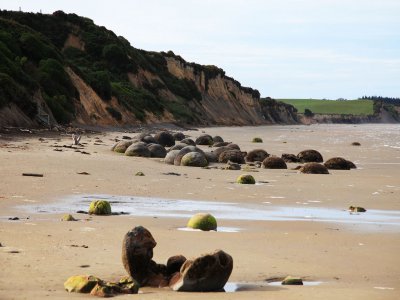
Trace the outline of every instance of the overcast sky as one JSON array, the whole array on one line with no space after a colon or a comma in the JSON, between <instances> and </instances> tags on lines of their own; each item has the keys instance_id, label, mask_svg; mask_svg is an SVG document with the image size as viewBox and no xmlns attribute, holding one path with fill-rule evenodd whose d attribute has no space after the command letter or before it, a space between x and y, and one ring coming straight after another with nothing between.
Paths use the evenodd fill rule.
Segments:
<instances>
[{"instance_id":1,"label":"overcast sky","mask_svg":"<svg viewBox=\"0 0 400 300\"><path fill-rule=\"evenodd\" d=\"M98 0L11 0L0 0L0 9L31 11L49 13L59 10L88 17L129 40L134 47L147 50L162 51L171 50L188 61L204 64L211 64L223 68L229 76L233 77L244 85L258 89L262 95L277 98L324 98L335 99L341 97L351 99L366 95L376 95L400 97L400 0L127 0L102 1Z\"/></svg>"}]
</instances>

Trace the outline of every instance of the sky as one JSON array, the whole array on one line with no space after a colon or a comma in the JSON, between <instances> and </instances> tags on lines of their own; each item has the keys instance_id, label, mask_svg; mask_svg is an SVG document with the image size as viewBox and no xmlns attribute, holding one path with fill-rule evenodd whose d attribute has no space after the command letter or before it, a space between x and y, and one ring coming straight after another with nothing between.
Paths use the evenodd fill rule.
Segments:
<instances>
[{"instance_id":1,"label":"sky","mask_svg":"<svg viewBox=\"0 0 400 300\"><path fill-rule=\"evenodd\" d=\"M378 95L390 97L400 97L400 0L115 0L111 1L93 0L0 0L0 9L48 13L59 10L84 16L126 38L136 48L154 51L172 51L188 61L208 65L215 65L225 70L227 75L236 79L243 85L258 89L263 97L284 98L320 98L335 99L340 98L353 99L366 95Z\"/></svg>"}]
</instances>

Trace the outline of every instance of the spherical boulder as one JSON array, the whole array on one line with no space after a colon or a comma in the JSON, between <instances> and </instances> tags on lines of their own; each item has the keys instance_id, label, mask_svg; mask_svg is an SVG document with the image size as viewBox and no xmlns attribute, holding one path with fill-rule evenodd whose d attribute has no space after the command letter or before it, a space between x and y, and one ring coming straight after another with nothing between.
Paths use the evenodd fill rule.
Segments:
<instances>
[{"instance_id":1,"label":"spherical boulder","mask_svg":"<svg viewBox=\"0 0 400 300\"><path fill-rule=\"evenodd\" d=\"M229 150L222 152L219 156L218 161L221 163L226 163L229 161L234 162L239 164L243 164L245 163L244 156L242 152L238 150Z\"/></svg>"},{"instance_id":2,"label":"spherical boulder","mask_svg":"<svg viewBox=\"0 0 400 300\"><path fill-rule=\"evenodd\" d=\"M156 144L157 144L157 143L156 139L152 136L151 135L147 135L143 137L139 140L147 144L152 144L150 143Z\"/></svg>"},{"instance_id":3,"label":"spherical boulder","mask_svg":"<svg viewBox=\"0 0 400 300\"><path fill-rule=\"evenodd\" d=\"M170 147L174 145L175 145L175 140L172 134L166 131L162 131L158 133L154 136L154 137L158 144L159 144L165 147Z\"/></svg>"},{"instance_id":4,"label":"spherical boulder","mask_svg":"<svg viewBox=\"0 0 400 300\"><path fill-rule=\"evenodd\" d=\"M287 163L295 163L299 162L299 160L297 156L293 154L289 154L285 153L281 155L281 158Z\"/></svg>"},{"instance_id":5,"label":"spherical boulder","mask_svg":"<svg viewBox=\"0 0 400 300\"><path fill-rule=\"evenodd\" d=\"M319 152L315 150L309 149L310 150L305 150L298 153L297 157L299 160L299 161L304 163L311 162L316 162L318 163L323 162L323 158L321 154Z\"/></svg>"},{"instance_id":6,"label":"spherical boulder","mask_svg":"<svg viewBox=\"0 0 400 300\"><path fill-rule=\"evenodd\" d=\"M173 150L169 151L166 155L164 159L164 162L167 164L173 165L174 163L174 161L177 155L179 154L180 150Z\"/></svg>"},{"instance_id":7,"label":"spherical boulder","mask_svg":"<svg viewBox=\"0 0 400 300\"><path fill-rule=\"evenodd\" d=\"M175 140L176 141L180 141L184 139L185 139L185 135L181 132L176 132L172 134Z\"/></svg>"},{"instance_id":8,"label":"spherical boulder","mask_svg":"<svg viewBox=\"0 0 400 300\"><path fill-rule=\"evenodd\" d=\"M203 231L217 230L217 222L215 218L215 217L210 214L206 213L198 213L193 216L190 219L187 224L187 227L190 228L195 229L199 229Z\"/></svg>"},{"instance_id":9,"label":"spherical boulder","mask_svg":"<svg viewBox=\"0 0 400 300\"><path fill-rule=\"evenodd\" d=\"M218 162L218 156L213 152L204 152L205 155L208 162L210 163L214 163Z\"/></svg>"},{"instance_id":10,"label":"spherical boulder","mask_svg":"<svg viewBox=\"0 0 400 300\"><path fill-rule=\"evenodd\" d=\"M217 142L215 143L211 146L216 147L221 147L226 146L231 143L229 142Z\"/></svg>"},{"instance_id":11,"label":"spherical boulder","mask_svg":"<svg viewBox=\"0 0 400 300\"><path fill-rule=\"evenodd\" d=\"M223 143L224 141L222 137L220 136L215 136L211 139L213 139L214 144L217 143Z\"/></svg>"},{"instance_id":12,"label":"spherical boulder","mask_svg":"<svg viewBox=\"0 0 400 300\"><path fill-rule=\"evenodd\" d=\"M281 158L273 156L272 156L264 159L262 163L264 168L269 169L287 169L287 166L284 160Z\"/></svg>"},{"instance_id":13,"label":"spherical boulder","mask_svg":"<svg viewBox=\"0 0 400 300\"><path fill-rule=\"evenodd\" d=\"M270 156L265 150L261 149L256 149L248 152L245 158L245 161L248 162L252 162L259 161L261 162L266 158Z\"/></svg>"},{"instance_id":14,"label":"spherical boulder","mask_svg":"<svg viewBox=\"0 0 400 300\"><path fill-rule=\"evenodd\" d=\"M210 135L206 134L202 134L204 135L200 135L195 141L196 144L199 145L212 145L214 143L213 139Z\"/></svg>"},{"instance_id":15,"label":"spherical boulder","mask_svg":"<svg viewBox=\"0 0 400 300\"><path fill-rule=\"evenodd\" d=\"M239 176L236 181L239 184L255 184L255 180L253 176L248 174L243 174Z\"/></svg>"},{"instance_id":16,"label":"spherical boulder","mask_svg":"<svg viewBox=\"0 0 400 300\"><path fill-rule=\"evenodd\" d=\"M183 166L200 167L204 167L208 165L208 162L204 154L205 153L193 152L189 152L182 157L180 165Z\"/></svg>"},{"instance_id":17,"label":"spherical boulder","mask_svg":"<svg viewBox=\"0 0 400 300\"><path fill-rule=\"evenodd\" d=\"M125 154L126 156L145 157L149 157L151 156L151 152L150 151L147 147L147 144L142 142L138 142L131 145L126 149Z\"/></svg>"},{"instance_id":18,"label":"spherical boulder","mask_svg":"<svg viewBox=\"0 0 400 300\"><path fill-rule=\"evenodd\" d=\"M105 200L95 200L91 202L88 213L90 214L97 215L111 215L112 211L111 210L111 206L109 202Z\"/></svg>"},{"instance_id":19,"label":"spherical boulder","mask_svg":"<svg viewBox=\"0 0 400 300\"><path fill-rule=\"evenodd\" d=\"M196 144L193 140L189 138L186 138L180 141L180 142L191 146L195 146Z\"/></svg>"},{"instance_id":20,"label":"spherical boulder","mask_svg":"<svg viewBox=\"0 0 400 300\"><path fill-rule=\"evenodd\" d=\"M125 153L128 147L132 145L133 141L121 140L123 141L119 141L113 148L113 151L116 152L121 153Z\"/></svg>"},{"instance_id":21,"label":"spherical boulder","mask_svg":"<svg viewBox=\"0 0 400 300\"><path fill-rule=\"evenodd\" d=\"M228 147L235 150L241 150L239 146L238 145L233 143L230 143L226 146Z\"/></svg>"},{"instance_id":22,"label":"spherical boulder","mask_svg":"<svg viewBox=\"0 0 400 300\"><path fill-rule=\"evenodd\" d=\"M150 152L150 156L152 157L159 158L163 158L166 156L167 152L165 148L159 144L151 144L147 145L147 147Z\"/></svg>"},{"instance_id":23,"label":"spherical boulder","mask_svg":"<svg viewBox=\"0 0 400 300\"><path fill-rule=\"evenodd\" d=\"M252 140L253 143L263 143L263 142L262 138L258 137L254 137Z\"/></svg>"},{"instance_id":24,"label":"spherical boulder","mask_svg":"<svg viewBox=\"0 0 400 300\"><path fill-rule=\"evenodd\" d=\"M352 168L356 168L355 164L352 162L345 159L341 157L335 157L326 161L324 164L328 169L341 170L349 170Z\"/></svg>"},{"instance_id":25,"label":"spherical boulder","mask_svg":"<svg viewBox=\"0 0 400 300\"><path fill-rule=\"evenodd\" d=\"M329 172L327 168L323 165L318 163L312 162L311 162L303 165L299 170L301 173L308 174L329 174Z\"/></svg>"},{"instance_id":26,"label":"spherical boulder","mask_svg":"<svg viewBox=\"0 0 400 300\"><path fill-rule=\"evenodd\" d=\"M179 152L175 157L174 161L174 165L178 165L177 166L181 165L181 160L184 155L190 152L198 152L203 154L204 156L204 152L199 148L195 146L187 146L183 148L179 151Z\"/></svg>"}]
</instances>

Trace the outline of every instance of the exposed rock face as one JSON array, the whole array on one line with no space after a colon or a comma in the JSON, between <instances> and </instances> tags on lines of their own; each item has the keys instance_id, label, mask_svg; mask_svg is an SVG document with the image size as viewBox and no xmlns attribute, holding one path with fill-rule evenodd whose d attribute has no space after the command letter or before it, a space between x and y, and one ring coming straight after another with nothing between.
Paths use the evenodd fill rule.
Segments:
<instances>
[{"instance_id":1,"label":"exposed rock face","mask_svg":"<svg viewBox=\"0 0 400 300\"><path fill-rule=\"evenodd\" d=\"M229 278L233 268L233 260L231 256L223 251L220 250L213 253L204 255L192 260L186 260L182 266L179 275L172 279L172 284L169 285L173 290L177 291L200 292L218 291L222 290Z\"/></svg>"}]
</instances>

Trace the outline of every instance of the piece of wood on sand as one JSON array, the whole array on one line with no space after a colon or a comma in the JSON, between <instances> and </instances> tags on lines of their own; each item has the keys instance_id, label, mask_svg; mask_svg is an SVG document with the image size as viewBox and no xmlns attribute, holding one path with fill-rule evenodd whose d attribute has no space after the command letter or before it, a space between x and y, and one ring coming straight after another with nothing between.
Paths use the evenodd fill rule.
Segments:
<instances>
[{"instance_id":1,"label":"piece of wood on sand","mask_svg":"<svg viewBox=\"0 0 400 300\"><path fill-rule=\"evenodd\" d=\"M37 177L41 177L45 176L43 174L35 173L22 173L22 176L28 176Z\"/></svg>"}]
</instances>

